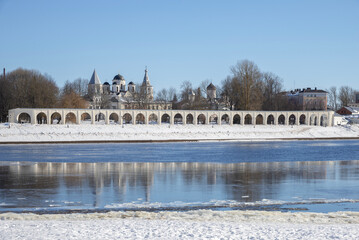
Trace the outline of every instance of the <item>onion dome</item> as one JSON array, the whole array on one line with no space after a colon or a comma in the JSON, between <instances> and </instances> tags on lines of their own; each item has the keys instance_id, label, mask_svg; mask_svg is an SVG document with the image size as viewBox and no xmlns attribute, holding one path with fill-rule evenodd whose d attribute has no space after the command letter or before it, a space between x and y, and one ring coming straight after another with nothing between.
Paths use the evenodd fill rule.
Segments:
<instances>
[{"instance_id":1,"label":"onion dome","mask_svg":"<svg viewBox=\"0 0 359 240\"><path fill-rule=\"evenodd\" d=\"M118 74L115 76L114 76L113 80L124 80L124 77L122 75Z\"/></svg>"}]
</instances>

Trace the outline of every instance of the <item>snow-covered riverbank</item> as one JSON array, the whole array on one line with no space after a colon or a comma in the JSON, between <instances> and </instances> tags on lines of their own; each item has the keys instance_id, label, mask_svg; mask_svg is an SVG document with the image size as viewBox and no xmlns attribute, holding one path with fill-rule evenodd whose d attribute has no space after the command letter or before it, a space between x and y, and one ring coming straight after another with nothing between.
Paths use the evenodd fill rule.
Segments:
<instances>
[{"instance_id":1,"label":"snow-covered riverbank","mask_svg":"<svg viewBox=\"0 0 359 240\"><path fill-rule=\"evenodd\" d=\"M311 139L346 138L359 138L359 127L356 125L345 127L338 126L334 127L306 126L269 126L259 125L255 126L251 125L244 126L238 125L231 126L227 125L217 126L219 125L176 125L172 126L168 125L94 125L87 124L81 125L49 125L11 124L11 127L7 124L0 124L0 143L33 142L62 142L101 141L160 141L183 140L262 140L289 139Z\"/></svg>"},{"instance_id":2,"label":"snow-covered riverbank","mask_svg":"<svg viewBox=\"0 0 359 240\"><path fill-rule=\"evenodd\" d=\"M289 213L254 211L224 211L196 210L198 211L178 212L117 212L82 214L65 214L45 215L4 213L0 215L0 239L109 239L239 239L359 239L359 213L347 212L327 213Z\"/></svg>"},{"instance_id":3,"label":"snow-covered riverbank","mask_svg":"<svg viewBox=\"0 0 359 240\"><path fill-rule=\"evenodd\" d=\"M166 211L152 212L148 211L75 214L47 214L39 215L30 213L26 214L6 213L0 214L0 239L167 239L359 239L359 212L351 212L319 213L301 212L296 213L269 211L225 211L198 210L181 212L173 211ZM201 140L237 140L241 141L262 140L293 139L359 138L359 126L343 127L283 126L214 126L203 125L197 126L188 125L184 126L180 125L173 126L165 125L124 125L26 125L14 124L10 125L0 124L0 143L35 142L62 142L101 141L140 141Z\"/></svg>"}]
</instances>

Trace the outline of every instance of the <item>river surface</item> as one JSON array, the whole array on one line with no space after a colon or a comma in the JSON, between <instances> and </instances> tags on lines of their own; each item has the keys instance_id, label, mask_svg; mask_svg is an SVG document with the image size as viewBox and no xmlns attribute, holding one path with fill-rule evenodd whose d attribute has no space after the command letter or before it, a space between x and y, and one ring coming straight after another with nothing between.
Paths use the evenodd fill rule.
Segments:
<instances>
[{"instance_id":1,"label":"river surface","mask_svg":"<svg viewBox=\"0 0 359 240\"><path fill-rule=\"evenodd\" d=\"M163 143L101 144L50 144L28 145L0 145L0 212L84 212L118 210L145 210L149 211L205 209L222 210L241 209L262 210L299 211L328 212L337 211L359 211L359 140L354 140L331 141L285 141L263 142L209 142Z\"/></svg>"}]
</instances>

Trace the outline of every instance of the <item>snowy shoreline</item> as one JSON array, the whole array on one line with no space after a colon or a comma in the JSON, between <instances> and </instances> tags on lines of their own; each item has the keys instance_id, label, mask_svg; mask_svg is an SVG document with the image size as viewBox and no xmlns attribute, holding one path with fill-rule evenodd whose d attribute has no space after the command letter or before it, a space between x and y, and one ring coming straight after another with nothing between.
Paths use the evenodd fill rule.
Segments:
<instances>
[{"instance_id":1,"label":"snowy shoreline","mask_svg":"<svg viewBox=\"0 0 359 240\"><path fill-rule=\"evenodd\" d=\"M226 211L200 210L191 211L116 211L88 213L51 214L17 213L9 212L0 214L0 239L132 239L277 239L359 239L359 212L343 212L323 213L301 212L255 211L232 210ZM257 126L201 125L197 126L189 125L98 125L50 125L10 124L0 124L0 144L47 143L77 143L140 142L197 141L261 141L306 140L353 139L359 139L359 127L355 125L348 127L290 126Z\"/></svg>"},{"instance_id":2,"label":"snowy shoreline","mask_svg":"<svg viewBox=\"0 0 359 240\"><path fill-rule=\"evenodd\" d=\"M359 239L359 213L353 212L315 213L297 213L254 211L225 211L197 210L184 212L145 212L141 211L135 212L118 212L79 214L46 214L42 215L7 213L0 214L0 239L11 239L15 238L28 239L68 239L72 238L101 239L127 238L136 239L202 239L206 238L215 239L327 239L331 238L346 239Z\"/></svg>"},{"instance_id":3,"label":"snowy shoreline","mask_svg":"<svg viewBox=\"0 0 359 240\"><path fill-rule=\"evenodd\" d=\"M225 221L232 222L251 222L274 223L288 223L288 222L300 224L306 223L317 224L359 224L359 212L344 211L324 213L310 212L289 212L273 211L251 210L233 210L221 211L205 209L200 210L178 211L121 211L96 212L88 213L31 213L18 213L12 212L0 213L0 221L8 221L12 220L17 221L31 221L54 220L62 221L63 220L85 220L108 219L135 219L139 220L143 219L150 220L172 220L201 221L221 222Z\"/></svg>"},{"instance_id":4,"label":"snowy shoreline","mask_svg":"<svg viewBox=\"0 0 359 240\"><path fill-rule=\"evenodd\" d=\"M247 126L236 125L232 126L228 125L160 125L93 125L89 124L77 125L50 125L10 124L0 124L0 144L33 143L119 143L124 142L128 143L145 142L176 142L199 141L257 141L290 140L324 140L347 139L359 139L359 126L355 125L351 126L319 127L321 126L285 126L245 125Z\"/></svg>"}]
</instances>

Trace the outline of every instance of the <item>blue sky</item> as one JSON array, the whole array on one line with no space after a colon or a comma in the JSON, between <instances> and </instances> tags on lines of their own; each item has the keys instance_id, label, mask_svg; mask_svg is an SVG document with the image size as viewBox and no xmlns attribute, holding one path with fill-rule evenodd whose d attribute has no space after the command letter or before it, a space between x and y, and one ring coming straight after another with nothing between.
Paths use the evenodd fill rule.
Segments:
<instances>
[{"instance_id":1,"label":"blue sky","mask_svg":"<svg viewBox=\"0 0 359 240\"><path fill-rule=\"evenodd\" d=\"M174 87L179 90L182 82L187 80L197 87L201 81L208 79L218 86L230 72L230 68L239 60L247 59L256 63L262 71L270 71L282 78L285 89L315 87L324 89L334 86L348 85L359 90L359 0L274 1L218 1L155 1L36 1L0 0L0 67L11 71L19 67L36 70L51 75L61 88L66 80L73 80L80 77L89 79L95 68L102 82L109 81L119 72L129 81L140 82L143 78L145 66L148 66L150 80L156 91L164 87Z\"/></svg>"}]
</instances>

